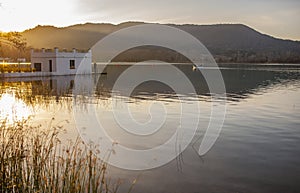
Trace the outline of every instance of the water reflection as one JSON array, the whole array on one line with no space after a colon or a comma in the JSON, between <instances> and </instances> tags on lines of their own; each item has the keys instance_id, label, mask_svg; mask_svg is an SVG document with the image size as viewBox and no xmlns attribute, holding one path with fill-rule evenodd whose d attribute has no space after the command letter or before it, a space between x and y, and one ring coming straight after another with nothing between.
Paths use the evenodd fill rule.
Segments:
<instances>
[{"instance_id":1,"label":"water reflection","mask_svg":"<svg viewBox=\"0 0 300 193\"><path fill-rule=\"evenodd\" d=\"M44 103L49 103L49 101L54 101L58 102L63 99L77 95L81 95L76 98L84 100L84 96L90 96L92 100L88 100L91 102L103 103L112 96L112 91L114 84L117 79L129 66L107 66L107 75L81 76L82 82L85 82L85 85L75 85L75 76L68 76L25 78L18 78L2 79L0 83L0 94L13 90L15 97L22 99L25 103L33 105ZM225 83L227 100L231 103L235 103L247 98L254 94L262 93L265 90L274 87L279 84L294 84L300 80L299 71L286 69L281 71L270 68L263 69L227 68L221 68L222 75ZM165 84L155 81L148 81L141 84L132 91L131 96L128 100L129 103L136 103L143 100L154 100L170 102L179 98L171 87ZM192 70L191 65L176 65L180 70L185 73L192 83L195 88L196 93L189 93L189 100L195 100L210 101L210 92L206 83L202 75ZM160 66L151 66L159 71ZM122 96L122 89L117 93Z\"/></svg>"},{"instance_id":2,"label":"water reflection","mask_svg":"<svg viewBox=\"0 0 300 193\"><path fill-rule=\"evenodd\" d=\"M129 179L133 179L140 175L138 182L134 189L138 192L225 192L297 192L299 188L299 172L300 158L299 145L300 141L299 116L300 73L299 69L251 68L221 68L226 87L228 107L225 123L221 134L211 152L200 159L194 148L201 140L203 132L199 132L193 142L181 156L170 164L161 168L141 173L124 171L116 169L113 174L126 180L130 183ZM106 75L81 76L83 82L88 82L88 85L75 85L74 76L35 78L10 79L0 80L0 94L2 98L7 93L14 93L15 100L21 100L28 106L44 109L43 113L48 120L54 116L58 119L72 119L72 107L74 100L84 106L91 103L96 104L103 111L109 111L111 107L112 88L117 78L128 66L108 66ZM127 146L142 149L151 148L165 141L170 133L174 133L178 122L174 121L178 114L178 98L174 91L166 85L155 81L149 81L137 86L129 98L122 96L122 90L118 91L120 99L130 103L132 109L137 115L136 119L143 123L148 120L147 113L144 107L155 101L160 101L174 109L170 112L169 128L161 131L158 135L145 139L149 146L145 147L138 146L138 140L134 139L122 142ZM203 106L202 111L206 111L205 105L210 105L210 93L202 76L192 70L192 66L178 66L189 78L195 87L196 93L189 93L186 103L190 100L199 100ZM118 131L116 127L111 127L111 135L119 134L120 139L126 135ZM202 127L210 116L203 116L201 120ZM105 113L100 112L103 119L107 118ZM159 70L159 66L153 66L154 70ZM108 118L107 125L112 126ZM42 114L35 108L35 113ZM72 122L70 127L75 128ZM204 114L209 115L209 110ZM8 103L4 102L0 107Z\"/></svg>"},{"instance_id":3,"label":"water reflection","mask_svg":"<svg viewBox=\"0 0 300 193\"><path fill-rule=\"evenodd\" d=\"M3 93L0 97L0 122L5 120L7 123L11 124L15 122L17 122L25 120L29 118L29 116L33 114L33 110L27 105L26 105L24 101L20 99L17 99L14 94Z\"/></svg>"}]
</instances>

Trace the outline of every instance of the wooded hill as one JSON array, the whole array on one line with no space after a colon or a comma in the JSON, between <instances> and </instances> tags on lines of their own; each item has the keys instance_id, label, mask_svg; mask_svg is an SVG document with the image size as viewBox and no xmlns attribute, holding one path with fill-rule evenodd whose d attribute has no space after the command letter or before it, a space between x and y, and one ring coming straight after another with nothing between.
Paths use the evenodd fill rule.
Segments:
<instances>
[{"instance_id":1,"label":"wooded hill","mask_svg":"<svg viewBox=\"0 0 300 193\"><path fill-rule=\"evenodd\" d=\"M189 33L201 41L213 55L217 62L229 62L284 63L300 63L300 42L296 41L279 39L259 32L245 25L239 24L198 25L179 25L169 24L169 26L176 27ZM21 33L29 47L40 49L41 48L52 48L57 47L70 50L74 48L85 50L90 48L102 38L111 33L125 27L141 24L137 22L127 22L118 25L108 24L99 24L91 23L81 24L60 28L52 26L38 26L32 29L27 30ZM142 61L152 59L161 60L169 62L187 62L186 58L171 50L159 47L147 46L132 49L122 53L113 60L131 62Z\"/></svg>"}]
</instances>

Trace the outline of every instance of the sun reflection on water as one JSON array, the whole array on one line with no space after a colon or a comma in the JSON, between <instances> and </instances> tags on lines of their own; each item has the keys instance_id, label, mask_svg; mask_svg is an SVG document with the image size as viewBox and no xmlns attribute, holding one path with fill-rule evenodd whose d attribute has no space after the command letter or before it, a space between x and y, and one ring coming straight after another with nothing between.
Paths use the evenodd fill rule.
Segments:
<instances>
[{"instance_id":1,"label":"sun reflection on water","mask_svg":"<svg viewBox=\"0 0 300 193\"><path fill-rule=\"evenodd\" d=\"M26 105L24 101L20 99L17 99L14 94L5 93L1 95L0 96L0 121L2 121L6 120L6 122L11 123L12 123L28 119L33 113L33 109Z\"/></svg>"}]
</instances>

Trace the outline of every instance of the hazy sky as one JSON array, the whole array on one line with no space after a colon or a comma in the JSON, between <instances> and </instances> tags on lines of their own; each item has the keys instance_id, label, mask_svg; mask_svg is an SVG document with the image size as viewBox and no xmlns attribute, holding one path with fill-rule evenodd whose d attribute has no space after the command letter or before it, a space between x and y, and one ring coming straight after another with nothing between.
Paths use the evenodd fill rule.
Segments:
<instances>
[{"instance_id":1,"label":"hazy sky","mask_svg":"<svg viewBox=\"0 0 300 193\"><path fill-rule=\"evenodd\" d=\"M39 0L0 0L0 30L5 31L9 31L13 30L20 31L40 25L46 25L65 26L77 23L94 22L101 23L103 22L116 24L127 21L139 21L165 23L176 23L181 24L186 23L203 24L226 23L242 23L250 26L261 32L269 34L276 37L300 40L300 0L197 0L53 0L49 1Z\"/></svg>"}]
</instances>

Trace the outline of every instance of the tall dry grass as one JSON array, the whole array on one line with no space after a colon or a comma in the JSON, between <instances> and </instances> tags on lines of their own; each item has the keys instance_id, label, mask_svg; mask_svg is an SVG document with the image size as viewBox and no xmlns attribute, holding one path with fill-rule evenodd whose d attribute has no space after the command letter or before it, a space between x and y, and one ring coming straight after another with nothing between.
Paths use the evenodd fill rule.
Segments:
<instances>
[{"instance_id":1,"label":"tall dry grass","mask_svg":"<svg viewBox=\"0 0 300 193\"><path fill-rule=\"evenodd\" d=\"M23 64L12 64L0 63L0 73L6 73L23 72L33 72L36 70L33 68L31 68L31 65Z\"/></svg>"},{"instance_id":2,"label":"tall dry grass","mask_svg":"<svg viewBox=\"0 0 300 193\"><path fill-rule=\"evenodd\" d=\"M59 134L62 129L58 126L52 126L47 129L40 127L31 127L27 121L9 124L4 121L0 123L0 192L50 192L58 193L81 192L117 192L121 182L114 180L114 182L107 177L107 163L99 159L90 148L96 148L91 145L88 147L79 139L65 143L60 142Z\"/></svg>"}]
</instances>

